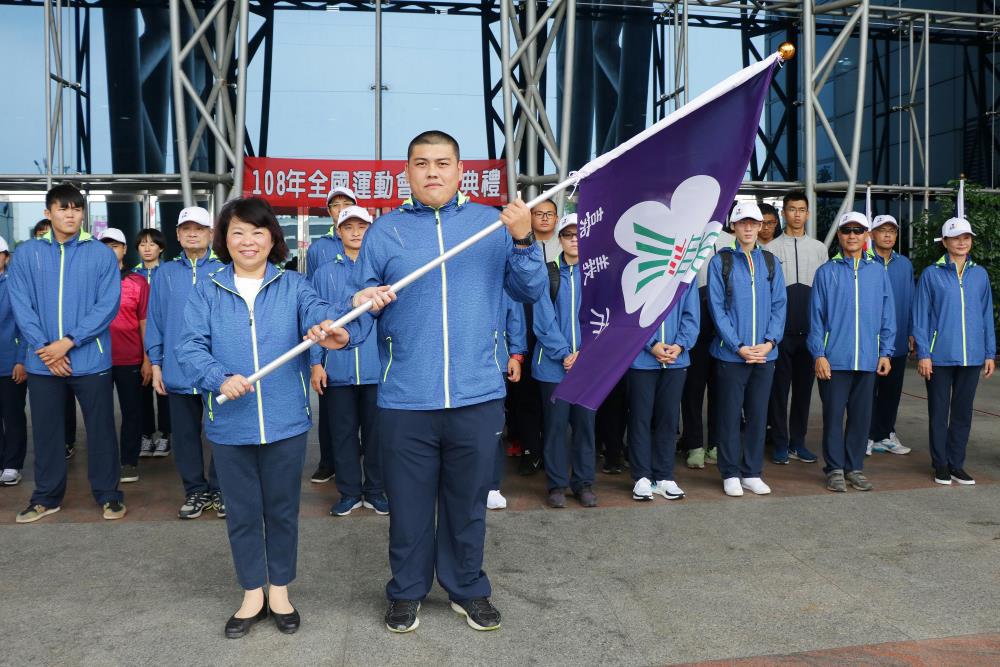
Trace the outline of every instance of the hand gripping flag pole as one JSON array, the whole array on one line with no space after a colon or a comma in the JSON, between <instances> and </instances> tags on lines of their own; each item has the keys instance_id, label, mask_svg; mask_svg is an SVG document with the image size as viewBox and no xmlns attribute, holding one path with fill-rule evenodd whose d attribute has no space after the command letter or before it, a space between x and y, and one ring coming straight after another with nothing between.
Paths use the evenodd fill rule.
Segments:
<instances>
[{"instance_id":1,"label":"hand gripping flag pole","mask_svg":"<svg viewBox=\"0 0 1000 667\"><path fill-rule=\"evenodd\" d=\"M580 170L527 203L528 208L532 208L571 187L575 186L619 156L656 135L667 126L675 123L687 116L698 113L708 104L721 96L771 69L777 61L784 62L794 57L795 49L793 45L786 43L780 46L778 53L737 73L700 95L689 103L615 149L594 159ZM390 286L391 291L398 292L432 270L503 227L503 223L498 220ZM305 352L315 343L307 339L270 362L246 379L253 385L284 364ZM373 303L367 300L333 322L333 328L343 327L371 309ZM754 117L754 134L762 103L757 103L753 109L747 109ZM738 171L742 174L749 159L742 156L737 160L743 162ZM229 400L223 394L216 399L220 405ZM660 158L667 157L665 152Z\"/></svg>"},{"instance_id":2,"label":"hand gripping flag pole","mask_svg":"<svg viewBox=\"0 0 1000 667\"><path fill-rule=\"evenodd\" d=\"M503 227L503 222L499 219L421 267L415 270L390 286L391 291L398 292L437 267ZM274 371L281 366L307 351L316 343L310 340L305 340L273 360L247 378L249 383L254 384ZM575 173L568 178L526 203L527 207L531 209L577 183L580 178ZM333 322L331 329L343 327L371 309L372 301L369 300L359 305ZM224 395L219 395L216 400L220 406L230 400Z\"/></svg>"}]
</instances>

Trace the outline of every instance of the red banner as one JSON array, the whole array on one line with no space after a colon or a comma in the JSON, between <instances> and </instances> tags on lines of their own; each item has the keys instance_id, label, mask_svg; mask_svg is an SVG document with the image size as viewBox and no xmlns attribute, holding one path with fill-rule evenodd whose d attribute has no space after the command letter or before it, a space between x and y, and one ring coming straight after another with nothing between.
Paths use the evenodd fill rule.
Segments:
<instances>
[{"instance_id":1,"label":"red banner","mask_svg":"<svg viewBox=\"0 0 1000 667\"><path fill-rule=\"evenodd\" d=\"M358 197L358 205L369 208L395 208L411 195L410 188L404 169L406 160L334 160L246 157L244 161L243 195L263 197L275 208L304 207L325 208L327 195L333 187L342 186L352 189ZM508 200L505 162L501 160L463 160L464 171L459 189L474 201L495 206L504 206Z\"/></svg>"}]
</instances>

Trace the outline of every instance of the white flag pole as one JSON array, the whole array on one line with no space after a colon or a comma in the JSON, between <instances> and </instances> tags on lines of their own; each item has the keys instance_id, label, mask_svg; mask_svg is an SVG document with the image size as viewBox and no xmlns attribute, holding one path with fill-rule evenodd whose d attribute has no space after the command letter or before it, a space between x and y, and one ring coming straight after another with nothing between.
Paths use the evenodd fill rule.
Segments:
<instances>
[{"instance_id":1,"label":"white flag pole","mask_svg":"<svg viewBox=\"0 0 1000 667\"><path fill-rule=\"evenodd\" d=\"M391 291L398 292L435 268L503 227L503 223L499 219L421 267L415 270L390 286ZM281 366L307 351L316 343L310 340L305 340L267 364L247 378L248 382L254 384ZM530 209L549 199L578 182L579 177L576 173L525 204ZM343 327L371 309L372 303L370 300L359 305L333 322L332 328ZM219 395L216 400L220 406L229 400L225 395Z\"/></svg>"}]
</instances>

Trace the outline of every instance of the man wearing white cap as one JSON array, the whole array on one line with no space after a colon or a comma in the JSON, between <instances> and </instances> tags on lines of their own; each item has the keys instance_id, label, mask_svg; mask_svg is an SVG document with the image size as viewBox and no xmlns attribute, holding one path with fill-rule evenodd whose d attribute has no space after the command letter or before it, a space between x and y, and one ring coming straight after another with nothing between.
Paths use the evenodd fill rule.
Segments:
<instances>
[{"instance_id":1,"label":"man wearing white cap","mask_svg":"<svg viewBox=\"0 0 1000 667\"><path fill-rule=\"evenodd\" d=\"M206 480L201 434L202 395L181 369L176 352L184 322L184 310L189 295L197 283L223 267L210 248L213 224L211 214L204 208L193 206L182 209L178 218L177 237L183 251L175 260L165 263L154 273L151 283L145 346L152 366L154 390L161 395L168 395L172 427L172 444L177 468L183 484L186 498L178 513L180 519L196 519L204 510L214 508L220 518L225 517L225 509L213 461L209 465L208 475Z\"/></svg>"},{"instance_id":2,"label":"man wearing white cap","mask_svg":"<svg viewBox=\"0 0 1000 667\"><path fill-rule=\"evenodd\" d=\"M886 271L864 249L869 227L868 218L863 214L854 211L843 214L838 221L838 240L842 251L817 270L810 299L810 328L806 344L815 361L815 371L823 407L823 453L828 491L845 492L847 484L860 491L869 491L874 487L862 472L871 417L875 375L885 376L889 374L896 338L895 309L891 285Z\"/></svg>"},{"instance_id":3,"label":"man wearing white cap","mask_svg":"<svg viewBox=\"0 0 1000 667\"><path fill-rule=\"evenodd\" d=\"M908 258L897 253L894 249L898 238L899 224L892 215L880 215L873 218L871 235L877 264L884 266L893 292L897 330L890 373L886 376L875 378L875 394L866 455L871 455L873 451L904 455L910 453L911 449L900 444L894 428L902 391L907 355L912 346L911 325L911 313L915 284L913 266Z\"/></svg>"},{"instance_id":4,"label":"man wearing white cap","mask_svg":"<svg viewBox=\"0 0 1000 667\"><path fill-rule=\"evenodd\" d=\"M124 267L124 258L127 248L126 238L121 230L109 227L99 237L102 243L110 247L116 256L121 277L121 294L119 310L110 327L112 343L112 378L117 392L121 418L120 439L120 452L122 469L120 481L125 483L138 481L138 461L141 447L142 425L141 387L151 381L151 365L144 351L143 339L146 325L149 291L149 284L142 276Z\"/></svg>"},{"instance_id":5,"label":"man wearing white cap","mask_svg":"<svg viewBox=\"0 0 1000 667\"><path fill-rule=\"evenodd\" d=\"M344 252L344 245L338 234L338 222L342 211L357 204L357 197L351 189L344 186L337 186L332 189L327 197L327 208L332 220L332 224L327 234L316 239L308 248L306 259L306 275L310 280L317 269Z\"/></svg>"},{"instance_id":6,"label":"man wearing white cap","mask_svg":"<svg viewBox=\"0 0 1000 667\"><path fill-rule=\"evenodd\" d=\"M778 352L777 347L784 333L786 293L781 264L772 254L756 245L764 216L755 202L740 202L733 210L730 217L735 238L731 247L719 249L710 262L708 280L710 312L716 328L716 336L711 348L715 363L719 442L717 463L726 496L742 497L744 488L757 495L770 494L770 487L761 479L768 401ZM747 421L741 444L740 423L741 412Z\"/></svg>"},{"instance_id":7,"label":"man wearing white cap","mask_svg":"<svg viewBox=\"0 0 1000 667\"><path fill-rule=\"evenodd\" d=\"M376 401L381 369L377 336L368 336L362 344L352 350L327 350L315 345L310 352L312 388L320 395L320 441L321 457L319 467L312 477L313 482L327 481L336 469L336 486L342 497L330 510L332 516L345 516L362 506L382 515L388 514L389 508L382 482L380 453L375 435L377 406ZM337 227L345 250L317 269L312 280L314 288L323 299L333 304L346 304L352 294L349 282L364 237L373 219L363 207L350 206L340 212Z\"/></svg>"},{"instance_id":8,"label":"man wearing white cap","mask_svg":"<svg viewBox=\"0 0 1000 667\"><path fill-rule=\"evenodd\" d=\"M976 481L963 469L972 418L973 404L981 368L984 380L992 376L995 366L996 346L992 292L988 272L969 257L975 235L969 222L962 217L950 218L943 226L941 239L946 252L935 264L926 268L920 276L913 308L913 334L918 362L918 373L926 380L931 458L935 469L934 482L949 486L953 481L963 485L973 485Z\"/></svg>"},{"instance_id":9,"label":"man wearing white cap","mask_svg":"<svg viewBox=\"0 0 1000 667\"><path fill-rule=\"evenodd\" d=\"M26 451L27 439L25 408L27 384L26 379L25 357L27 349L17 329L11 306L7 268L10 258L10 253L6 240L0 237L0 425L0 485L13 486L20 482Z\"/></svg>"}]
</instances>

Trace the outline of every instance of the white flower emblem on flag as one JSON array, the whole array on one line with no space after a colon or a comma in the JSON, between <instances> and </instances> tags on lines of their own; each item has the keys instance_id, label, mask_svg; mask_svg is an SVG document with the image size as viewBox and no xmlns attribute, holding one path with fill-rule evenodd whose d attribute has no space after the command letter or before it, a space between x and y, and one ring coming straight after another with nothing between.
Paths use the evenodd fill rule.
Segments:
<instances>
[{"instance_id":1,"label":"white flower emblem on flag","mask_svg":"<svg viewBox=\"0 0 1000 667\"><path fill-rule=\"evenodd\" d=\"M614 239L619 246L635 256L623 270L621 283L626 311L630 314L641 308L639 326L651 326L668 308L681 284L693 281L723 227L710 219L719 202L720 186L715 178L703 174L687 178L675 190L669 207L658 201L643 201L626 210L615 224Z\"/></svg>"}]
</instances>

